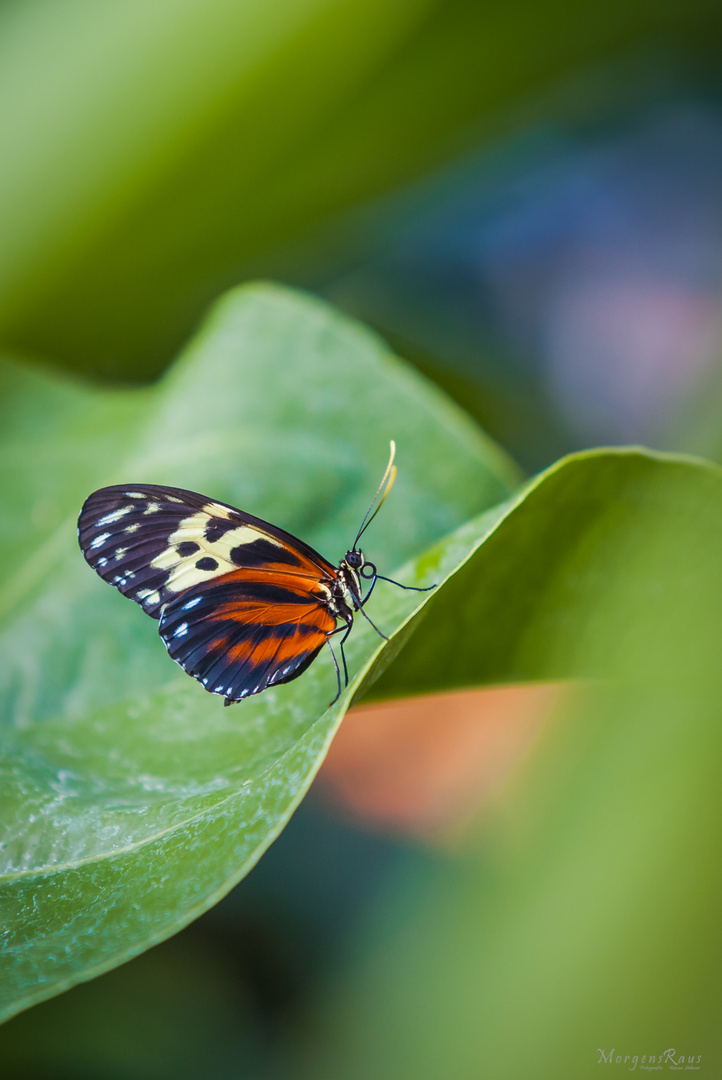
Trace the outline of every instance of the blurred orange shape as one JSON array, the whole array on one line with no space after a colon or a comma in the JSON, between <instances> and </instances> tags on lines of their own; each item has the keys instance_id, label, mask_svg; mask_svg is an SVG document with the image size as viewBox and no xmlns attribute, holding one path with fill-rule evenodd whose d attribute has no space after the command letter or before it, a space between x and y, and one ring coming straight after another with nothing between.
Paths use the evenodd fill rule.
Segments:
<instances>
[{"instance_id":1,"label":"blurred orange shape","mask_svg":"<svg viewBox=\"0 0 722 1080\"><path fill-rule=\"evenodd\" d=\"M527 752L559 694L561 687L547 684L452 692L354 708L347 714L318 775L317 790L346 815L365 826L391 832L426 836L454 830L477 814Z\"/></svg>"}]
</instances>

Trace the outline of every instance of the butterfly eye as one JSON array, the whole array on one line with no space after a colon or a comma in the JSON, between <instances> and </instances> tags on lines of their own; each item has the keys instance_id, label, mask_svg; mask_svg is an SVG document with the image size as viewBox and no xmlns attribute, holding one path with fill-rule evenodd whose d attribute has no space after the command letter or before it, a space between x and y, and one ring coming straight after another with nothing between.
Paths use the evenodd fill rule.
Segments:
<instances>
[{"instance_id":1,"label":"butterfly eye","mask_svg":"<svg viewBox=\"0 0 722 1080\"><path fill-rule=\"evenodd\" d=\"M346 557L346 561L349 566L354 569L357 569L362 566L364 561L362 553L356 550L347 551Z\"/></svg>"}]
</instances>

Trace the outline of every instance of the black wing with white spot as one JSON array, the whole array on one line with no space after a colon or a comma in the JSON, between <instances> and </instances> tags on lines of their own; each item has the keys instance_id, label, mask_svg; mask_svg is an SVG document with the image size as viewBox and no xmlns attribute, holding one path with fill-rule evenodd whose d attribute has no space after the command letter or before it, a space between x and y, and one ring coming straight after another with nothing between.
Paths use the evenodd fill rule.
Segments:
<instances>
[{"instance_id":1,"label":"black wing with white spot","mask_svg":"<svg viewBox=\"0 0 722 1080\"><path fill-rule=\"evenodd\" d=\"M103 488L93 493L84 504L78 522L79 544L86 559L103 579L140 604L147 613L157 619L165 605L185 591L241 568L256 569L261 575L272 566L301 577L322 580L334 577L336 570L315 550L290 534L258 518L194 492L164 486L128 484Z\"/></svg>"},{"instance_id":2,"label":"black wing with white spot","mask_svg":"<svg viewBox=\"0 0 722 1080\"><path fill-rule=\"evenodd\" d=\"M313 660L335 629L336 620L329 606L328 589L321 583L289 571L283 564L276 563L274 568L259 573L257 568L241 568L216 580L198 586L168 602L161 613L159 632L172 658L189 674L201 682L208 691L223 696L228 704L299 676Z\"/></svg>"}]
</instances>

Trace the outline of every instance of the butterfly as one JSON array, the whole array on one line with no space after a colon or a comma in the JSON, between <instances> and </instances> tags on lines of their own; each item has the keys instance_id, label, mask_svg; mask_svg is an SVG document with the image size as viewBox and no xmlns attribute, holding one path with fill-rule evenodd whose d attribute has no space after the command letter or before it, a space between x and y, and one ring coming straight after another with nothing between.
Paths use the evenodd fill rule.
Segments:
<instances>
[{"instance_id":1,"label":"butterfly","mask_svg":"<svg viewBox=\"0 0 722 1080\"><path fill-rule=\"evenodd\" d=\"M396 480L394 442L386 470L352 546L336 567L306 543L282 529L244 511L185 489L147 484L114 485L96 490L84 503L78 521L78 542L88 563L105 580L159 621L159 633L171 657L210 692L224 697L226 706L302 675L326 643L333 657L338 685L334 705L342 690L341 671L330 640L339 633L345 685L349 685L344 645L359 611L382 637L386 637L363 610L378 579L406 588L425 591L384 578L358 548L359 539L376 515Z\"/></svg>"}]
</instances>

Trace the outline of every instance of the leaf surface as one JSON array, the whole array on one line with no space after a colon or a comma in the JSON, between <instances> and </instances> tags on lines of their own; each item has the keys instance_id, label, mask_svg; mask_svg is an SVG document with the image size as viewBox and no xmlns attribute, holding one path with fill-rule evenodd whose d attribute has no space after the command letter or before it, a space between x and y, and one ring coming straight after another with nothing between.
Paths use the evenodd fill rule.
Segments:
<instances>
[{"instance_id":1,"label":"leaf surface","mask_svg":"<svg viewBox=\"0 0 722 1080\"><path fill-rule=\"evenodd\" d=\"M396 438L401 472L392 500L365 536L381 569L390 570L485 507L508 496L517 470L465 415L360 327L309 298L267 285L237 290L222 301L177 365L157 386L137 391L98 390L9 364L2 368L3 557L0 561L0 629L3 647L0 806L2 829L2 1011L4 1016L114 965L174 932L218 899L245 873L277 834L309 785L329 740L382 640L359 619L348 655L353 683L334 709L335 677L329 656L320 657L302 678L228 710L170 662L152 620L93 575L76 546L75 520L84 497L99 485L148 481L196 489L286 527L336 561L347 550L384 469L390 437ZM408 608L420 594L402 593Z\"/></svg>"}]
</instances>

